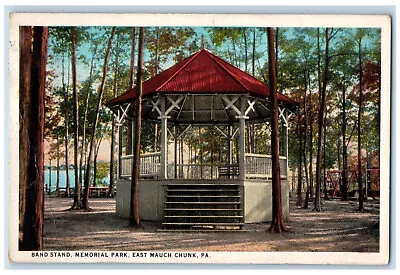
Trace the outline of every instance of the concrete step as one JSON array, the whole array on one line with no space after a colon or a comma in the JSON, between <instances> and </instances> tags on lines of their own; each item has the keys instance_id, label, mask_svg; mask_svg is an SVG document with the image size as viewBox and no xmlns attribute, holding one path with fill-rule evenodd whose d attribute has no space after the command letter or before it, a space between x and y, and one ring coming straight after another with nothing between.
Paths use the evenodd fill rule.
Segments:
<instances>
[{"instance_id":1,"label":"concrete step","mask_svg":"<svg viewBox=\"0 0 400 275\"><path fill-rule=\"evenodd\" d=\"M163 210L168 211L234 211L232 212L238 211L242 211L242 209L240 208L235 209L227 208L166 208Z\"/></svg>"},{"instance_id":2,"label":"concrete step","mask_svg":"<svg viewBox=\"0 0 400 275\"><path fill-rule=\"evenodd\" d=\"M165 216L165 218L184 218L182 217L187 218L208 218L212 219L227 218L243 218L243 216L209 216L195 215L193 216L186 215L182 216Z\"/></svg>"},{"instance_id":3,"label":"concrete step","mask_svg":"<svg viewBox=\"0 0 400 275\"><path fill-rule=\"evenodd\" d=\"M181 222L183 223L177 222L166 222L162 224L165 225L187 225L196 227L197 226L212 226L216 227L221 226L244 226L244 223L220 223L214 222L216 223L210 222L185 222L187 223Z\"/></svg>"},{"instance_id":4,"label":"concrete step","mask_svg":"<svg viewBox=\"0 0 400 275\"><path fill-rule=\"evenodd\" d=\"M209 232L216 233L244 233L249 232L249 230L245 230L241 228L240 229L234 228L236 229L228 229L208 228L210 229L202 228L194 228L190 229L160 229L156 230L157 232L164 233L211 233Z\"/></svg>"},{"instance_id":5,"label":"concrete step","mask_svg":"<svg viewBox=\"0 0 400 275\"><path fill-rule=\"evenodd\" d=\"M224 204L229 205L239 205L242 203L238 202L225 202L227 201L219 202L214 202L216 201L210 202L195 202L187 201L173 202L169 202L167 201L164 203L169 204L183 204L196 205L200 204L201 205L208 205L212 204L213 205L217 204L224 205Z\"/></svg>"},{"instance_id":6,"label":"concrete step","mask_svg":"<svg viewBox=\"0 0 400 275\"><path fill-rule=\"evenodd\" d=\"M236 189L172 189L168 188L167 191L168 192L237 192L240 190Z\"/></svg>"},{"instance_id":7,"label":"concrete step","mask_svg":"<svg viewBox=\"0 0 400 275\"><path fill-rule=\"evenodd\" d=\"M170 198L240 198L240 196L232 195L234 196L226 195L168 195L165 197Z\"/></svg>"}]
</instances>

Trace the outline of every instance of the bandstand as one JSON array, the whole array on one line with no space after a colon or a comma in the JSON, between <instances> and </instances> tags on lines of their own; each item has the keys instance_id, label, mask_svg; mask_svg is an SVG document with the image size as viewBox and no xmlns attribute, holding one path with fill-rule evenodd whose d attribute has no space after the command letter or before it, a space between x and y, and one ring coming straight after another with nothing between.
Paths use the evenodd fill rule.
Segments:
<instances>
[{"instance_id":1,"label":"bandstand","mask_svg":"<svg viewBox=\"0 0 400 275\"><path fill-rule=\"evenodd\" d=\"M141 219L162 222L163 228L172 230L195 229L240 229L244 224L270 221L272 214L271 157L265 154L249 153L246 149L246 127L252 124L267 124L271 117L268 97L270 92L268 86L213 54L203 49L143 83L142 124L157 124L160 135L157 149L152 152L146 152L141 155L139 190L139 210ZM286 220L289 215L289 185L287 179L288 133L287 129L288 119L296 104L284 95L278 94L279 114L281 125L281 155L280 162L282 185L283 216ZM195 137L201 129L210 129L225 142L224 150L219 152L211 152L219 155L218 161L193 160L186 149L177 141ZM116 211L119 216L128 218L130 211L130 180L132 164L132 155L120 153L116 197ZM119 134L123 133L122 128L125 122L131 123L136 96L133 88L107 104L114 112L120 129ZM142 135L142 139L150 138Z\"/></svg>"}]
</instances>

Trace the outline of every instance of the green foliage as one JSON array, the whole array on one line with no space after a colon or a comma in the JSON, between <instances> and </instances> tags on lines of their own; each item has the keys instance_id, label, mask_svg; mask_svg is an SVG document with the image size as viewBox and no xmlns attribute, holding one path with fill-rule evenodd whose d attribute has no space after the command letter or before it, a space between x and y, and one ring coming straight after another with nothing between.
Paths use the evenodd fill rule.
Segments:
<instances>
[{"instance_id":1,"label":"green foliage","mask_svg":"<svg viewBox=\"0 0 400 275\"><path fill-rule=\"evenodd\" d=\"M102 185L107 185L106 177L107 178L109 174L110 169L109 171L110 163L108 162L101 161L97 163L96 178L96 184L97 186Z\"/></svg>"}]
</instances>

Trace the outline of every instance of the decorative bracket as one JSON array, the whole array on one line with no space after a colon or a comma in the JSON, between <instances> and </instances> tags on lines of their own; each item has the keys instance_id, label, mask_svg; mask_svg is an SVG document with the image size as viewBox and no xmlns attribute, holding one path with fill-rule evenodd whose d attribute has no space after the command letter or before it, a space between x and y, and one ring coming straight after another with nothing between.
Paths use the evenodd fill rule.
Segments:
<instances>
[{"instance_id":1,"label":"decorative bracket","mask_svg":"<svg viewBox=\"0 0 400 275\"><path fill-rule=\"evenodd\" d=\"M157 111L159 115L161 115L161 111L158 106L160 102L160 98L157 98L157 101L155 102L152 100L151 102L153 106L152 111L156 110Z\"/></svg>"},{"instance_id":2,"label":"decorative bracket","mask_svg":"<svg viewBox=\"0 0 400 275\"><path fill-rule=\"evenodd\" d=\"M180 106L178 105L184 98L184 96L180 95L182 96L179 96L177 100L173 100L171 97L167 96L166 98L171 102L171 106L166 110L165 114L167 115L175 108L180 109Z\"/></svg>"},{"instance_id":3,"label":"decorative bracket","mask_svg":"<svg viewBox=\"0 0 400 275\"><path fill-rule=\"evenodd\" d=\"M126 117L126 118L131 119L128 115L127 113L130 107L131 103L128 103L128 104L125 109L120 105L120 107L119 105L120 110L118 110L118 114L121 109L122 113L122 117L121 115L118 119L118 122L116 123L121 124L122 120Z\"/></svg>"},{"instance_id":4,"label":"decorative bracket","mask_svg":"<svg viewBox=\"0 0 400 275\"><path fill-rule=\"evenodd\" d=\"M249 105L245 112L245 115L246 117L251 110L254 112L255 112L254 105L255 105L255 101L251 101L247 99L247 102Z\"/></svg>"},{"instance_id":5,"label":"decorative bracket","mask_svg":"<svg viewBox=\"0 0 400 275\"><path fill-rule=\"evenodd\" d=\"M286 127L288 124L288 119L285 115L285 112L286 108L284 108L278 107L279 113L279 118L280 116L283 120L285 124Z\"/></svg>"},{"instance_id":6,"label":"decorative bracket","mask_svg":"<svg viewBox=\"0 0 400 275\"><path fill-rule=\"evenodd\" d=\"M231 108L235 111L238 116L239 114L240 116L241 112L234 104L239 98L239 96L236 96L231 99L233 100L228 100L230 99L226 96L223 96L222 98L227 104L227 106L225 108L226 110L230 108Z\"/></svg>"}]
</instances>

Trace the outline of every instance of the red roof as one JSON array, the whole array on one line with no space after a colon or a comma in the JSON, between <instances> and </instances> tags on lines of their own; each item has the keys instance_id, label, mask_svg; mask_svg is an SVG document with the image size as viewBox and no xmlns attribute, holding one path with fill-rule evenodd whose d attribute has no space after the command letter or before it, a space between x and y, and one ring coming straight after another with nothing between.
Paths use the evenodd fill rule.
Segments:
<instances>
[{"instance_id":1,"label":"red roof","mask_svg":"<svg viewBox=\"0 0 400 275\"><path fill-rule=\"evenodd\" d=\"M159 93L224 93L247 94L264 98L270 96L270 90L267 85L236 67L218 57L207 50L203 49L171 67L143 83L143 97ZM110 105L126 102L134 99L136 92L134 88L109 102ZM282 94L278 94L278 100L287 103L294 104L292 100Z\"/></svg>"}]
</instances>

